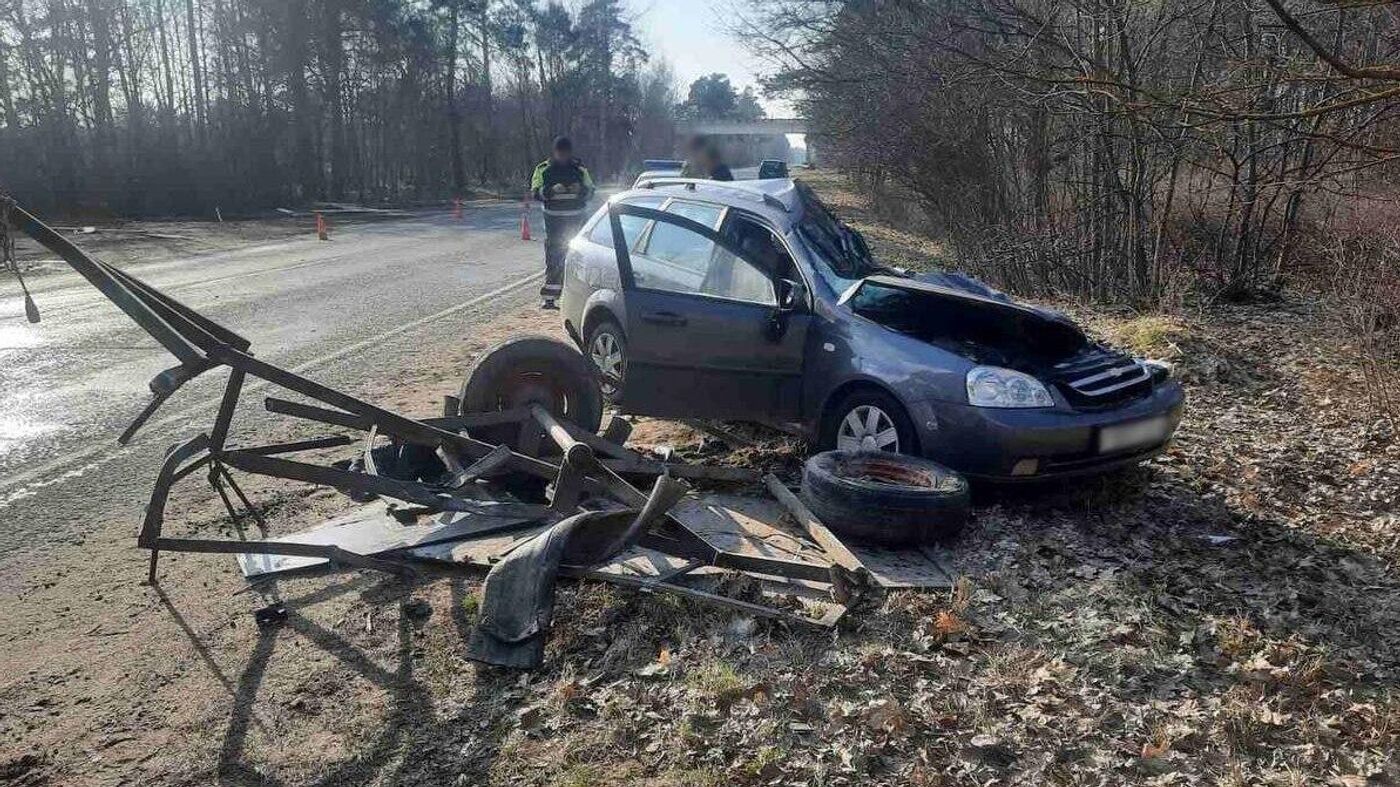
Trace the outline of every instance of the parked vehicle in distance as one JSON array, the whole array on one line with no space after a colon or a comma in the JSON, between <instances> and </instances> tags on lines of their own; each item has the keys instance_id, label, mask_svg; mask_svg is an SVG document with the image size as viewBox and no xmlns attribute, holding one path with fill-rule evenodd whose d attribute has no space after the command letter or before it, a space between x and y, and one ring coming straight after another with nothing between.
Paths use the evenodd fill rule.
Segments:
<instances>
[{"instance_id":1,"label":"parked vehicle in distance","mask_svg":"<svg viewBox=\"0 0 1400 787\"><path fill-rule=\"evenodd\" d=\"M679 171L659 170L649 170L641 172L634 182L633 188L642 188L647 182L661 178L673 178L679 176Z\"/></svg>"},{"instance_id":2,"label":"parked vehicle in distance","mask_svg":"<svg viewBox=\"0 0 1400 787\"><path fill-rule=\"evenodd\" d=\"M661 177L676 177L684 167L684 162L679 160L661 159L648 159L643 161L643 169L634 182L634 188L640 187L646 181Z\"/></svg>"},{"instance_id":3,"label":"parked vehicle in distance","mask_svg":"<svg viewBox=\"0 0 1400 787\"><path fill-rule=\"evenodd\" d=\"M781 160L771 160L761 160L758 170L757 178L761 180L767 179L788 178L789 174L788 164Z\"/></svg>"},{"instance_id":4,"label":"parked vehicle in distance","mask_svg":"<svg viewBox=\"0 0 1400 787\"><path fill-rule=\"evenodd\" d=\"M797 425L823 449L892 451L925 456L977 479L1025 480L1097 472L1142 461L1165 448L1181 417L1185 394L1164 364L1136 359L1092 340L1061 314L1022 304L963 275L943 273L912 275L877 263L859 233L841 223L806 184L788 179L722 182L661 177L615 197L594 215L570 245L560 303L567 332L601 372L605 391L625 412L662 417L715 418Z\"/></svg>"}]
</instances>

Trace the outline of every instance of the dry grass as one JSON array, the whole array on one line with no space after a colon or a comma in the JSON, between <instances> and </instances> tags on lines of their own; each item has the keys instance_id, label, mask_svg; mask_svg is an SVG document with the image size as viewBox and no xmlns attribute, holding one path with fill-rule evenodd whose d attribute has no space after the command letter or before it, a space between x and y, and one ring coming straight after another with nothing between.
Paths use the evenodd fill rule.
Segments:
<instances>
[{"instance_id":1,"label":"dry grass","mask_svg":"<svg viewBox=\"0 0 1400 787\"><path fill-rule=\"evenodd\" d=\"M1190 329L1180 318L1160 315L1146 315L1113 324L1107 337L1112 343L1143 357L1171 358L1185 355L1180 345Z\"/></svg>"}]
</instances>

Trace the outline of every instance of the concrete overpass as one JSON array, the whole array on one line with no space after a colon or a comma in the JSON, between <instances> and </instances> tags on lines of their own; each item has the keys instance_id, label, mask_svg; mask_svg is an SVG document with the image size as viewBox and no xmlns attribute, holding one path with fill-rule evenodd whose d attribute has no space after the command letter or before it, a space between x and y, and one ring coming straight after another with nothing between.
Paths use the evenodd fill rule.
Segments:
<instances>
[{"instance_id":1,"label":"concrete overpass","mask_svg":"<svg viewBox=\"0 0 1400 787\"><path fill-rule=\"evenodd\" d=\"M712 135L768 135L807 134L809 125L805 119L793 118L778 118L747 121L710 120L684 120L676 122L676 130L679 135L684 136L697 134Z\"/></svg>"},{"instance_id":2,"label":"concrete overpass","mask_svg":"<svg viewBox=\"0 0 1400 787\"><path fill-rule=\"evenodd\" d=\"M678 140L695 135L722 136L775 136L793 134L805 134L806 160L811 163L816 163L814 141L808 130L808 120L800 118L767 118L751 121L713 120L682 120L676 122L675 127Z\"/></svg>"}]
</instances>

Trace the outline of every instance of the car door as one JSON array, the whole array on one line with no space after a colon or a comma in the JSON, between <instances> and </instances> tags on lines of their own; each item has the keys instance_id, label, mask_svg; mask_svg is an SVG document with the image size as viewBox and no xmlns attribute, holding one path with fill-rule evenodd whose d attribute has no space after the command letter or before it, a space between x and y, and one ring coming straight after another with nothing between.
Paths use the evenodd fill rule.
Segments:
<instances>
[{"instance_id":1,"label":"car door","mask_svg":"<svg viewBox=\"0 0 1400 787\"><path fill-rule=\"evenodd\" d=\"M623 204L612 205L610 214L625 303L628 355L623 407L630 412L647 415L776 420L795 417L808 315L779 309L773 272L716 232L724 209L717 206L677 201L662 211ZM648 218L653 222L644 240L633 250L626 241L622 221L629 216Z\"/></svg>"}]
</instances>

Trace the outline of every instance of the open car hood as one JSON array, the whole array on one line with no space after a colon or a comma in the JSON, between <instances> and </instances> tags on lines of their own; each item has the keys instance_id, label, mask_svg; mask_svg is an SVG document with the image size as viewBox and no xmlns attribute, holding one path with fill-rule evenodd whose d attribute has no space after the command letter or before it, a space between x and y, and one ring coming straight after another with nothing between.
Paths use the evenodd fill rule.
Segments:
<instances>
[{"instance_id":1,"label":"open car hood","mask_svg":"<svg viewBox=\"0 0 1400 787\"><path fill-rule=\"evenodd\" d=\"M840 301L858 314L891 329L950 350L979 363L994 364L1034 372L1082 350L1088 342L1082 330L1062 314L1017 303L991 289L979 286L980 292L954 281L961 286L950 286L932 281L881 275L865 278L844 294Z\"/></svg>"}]
</instances>

